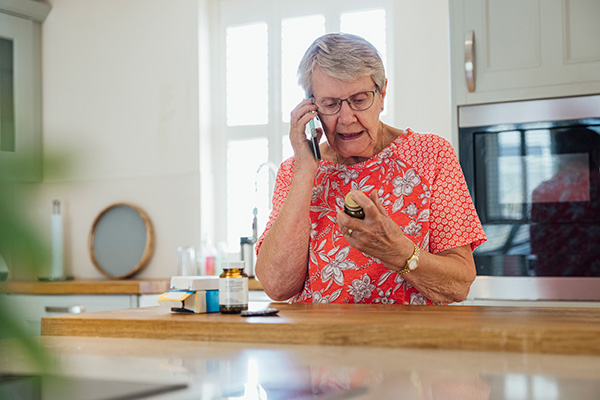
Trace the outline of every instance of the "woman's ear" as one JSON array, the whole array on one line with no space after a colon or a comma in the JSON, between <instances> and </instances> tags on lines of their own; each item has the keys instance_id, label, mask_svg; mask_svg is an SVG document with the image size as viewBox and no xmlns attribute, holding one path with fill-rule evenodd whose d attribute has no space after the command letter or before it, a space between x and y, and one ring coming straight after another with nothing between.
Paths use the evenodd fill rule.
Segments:
<instances>
[{"instance_id":1,"label":"woman's ear","mask_svg":"<svg viewBox=\"0 0 600 400\"><path fill-rule=\"evenodd\" d=\"M384 84L382 88L380 88L381 100L381 107L380 111L382 112L384 109L384 102L387 92L387 85L388 81L386 77Z\"/></svg>"},{"instance_id":2,"label":"woman's ear","mask_svg":"<svg viewBox=\"0 0 600 400\"><path fill-rule=\"evenodd\" d=\"M380 88L380 92L382 96L382 97L386 97L385 96L387 92L387 88L388 80L386 77L384 84L382 88Z\"/></svg>"}]
</instances>

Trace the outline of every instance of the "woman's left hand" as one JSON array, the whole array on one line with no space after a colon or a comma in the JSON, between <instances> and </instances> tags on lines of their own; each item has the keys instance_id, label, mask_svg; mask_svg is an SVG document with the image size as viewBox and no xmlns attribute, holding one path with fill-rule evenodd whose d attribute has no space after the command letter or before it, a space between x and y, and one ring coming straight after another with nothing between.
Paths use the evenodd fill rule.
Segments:
<instances>
[{"instance_id":1,"label":"woman's left hand","mask_svg":"<svg viewBox=\"0 0 600 400\"><path fill-rule=\"evenodd\" d=\"M369 197L359 191L351 191L353 199L362 207L365 213L365 220L350 217L342 210L337 213L338 223L340 229L352 247L381 261L385 267L393 271L398 271L404 268L406 260L413 254L414 248L412 241L405 236L403 230L389 217L378 196L377 191L373 191ZM440 252L434 255L427 252L421 252L418 269L403 276L414 287L432 302L448 303L465 300L476 274L475 266L470 245L466 244Z\"/></svg>"},{"instance_id":2,"label":"woman's left hand","mask_svg":"<svg viewBox=\"0 0 600 400\"><path fill-rule=\"evenodd\" d=\"M412 242L404 235L403 231L388 215L380 201L376 189L367 197L362 191L352 190L350 195L364 210L365 216L363 220L351 217L342 210L338 211L337 216L339 228L351 246L362 252L378 259L385 264L390 263L394 264L401 259L408 259L414 250Z\"/></svg>"}]
</instances>

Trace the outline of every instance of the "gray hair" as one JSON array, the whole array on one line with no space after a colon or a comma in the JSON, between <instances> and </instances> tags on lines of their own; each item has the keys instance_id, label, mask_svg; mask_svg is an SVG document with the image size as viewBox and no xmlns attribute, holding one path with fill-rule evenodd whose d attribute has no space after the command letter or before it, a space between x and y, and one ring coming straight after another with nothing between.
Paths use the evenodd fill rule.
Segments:
<instances>
[{"instance_id":1,"label":"gray hair","mask_svg":"<svg viewBox=\"0 0 600 400\"><path fill-rule=\"evenodd\" d=\"M345 81L352 81L363 76L370 76L380 90L385 86L385 71L380 54L372 44L363 38L355 35L340 33L330 33L317 38L306 51L298 67L298 82L308 96L313 94L312 81L312 76L315 66L322 68L327 75Z\"/></svg>"}]
</instances>

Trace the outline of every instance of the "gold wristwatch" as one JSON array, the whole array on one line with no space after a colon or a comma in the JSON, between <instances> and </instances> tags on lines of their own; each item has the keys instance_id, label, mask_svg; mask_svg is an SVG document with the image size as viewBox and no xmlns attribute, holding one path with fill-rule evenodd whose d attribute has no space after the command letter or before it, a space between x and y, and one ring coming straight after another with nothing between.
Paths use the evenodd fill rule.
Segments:
<instances>
[{"instance_id":1,"label":"gold wristwatch","mask_svg":"<svg viewBox=\"0 0 600 400\"><path fill-rule=\"evenodd\" d=\"M413 254L411 256L406 262L406 263L403 269L397 272L399 275L403 275L411 271L413 271L418 267L419 261L420 250L419 247L413 244L414 248Z\"/></svg>"}]
</instances>

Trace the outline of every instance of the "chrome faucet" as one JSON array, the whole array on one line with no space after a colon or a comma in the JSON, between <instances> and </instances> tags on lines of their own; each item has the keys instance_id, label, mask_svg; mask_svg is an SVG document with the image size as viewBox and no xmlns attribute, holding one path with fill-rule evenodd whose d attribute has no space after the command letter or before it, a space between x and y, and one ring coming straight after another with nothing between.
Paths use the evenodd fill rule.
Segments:
<instances>
[{"instance_id":1,"label":"chrome faucet","mask_svg":"<svg viewBox=\"0 0 600 400\"><path fill-rule=\"evenodd\" d=\"M258 206L256 203L253 209L252 230L252 237L240 237L241 258L245 263L245 271L249 277L254 277L254 246L258 239L258 224L257 220ZM267 161L259 165L256 172L254 184L255 190L255 198L258 191L258 180L261 170L266 167L268 169L270 180L269 184L270 190L269 189L270 194L269 198L272 198L272 187L276 177L276 165L270 161Z\"/></svg>"},{"instance_id":2,"label":"chrome faucet","mask_svg":"<svg viewBox=\"0 0 600 400\"><path fill-rule=\"evenodd\" d=\"M276 178L277 167L272 161L267 161L260 164L257 169L255 177L254 185L255 189L255 196L258 192L258 180L261 170L266 167L269 174L270 181L269 182L269 199L272 199L273 186ZM255 204L253 211L253 221L252 226L254 243L257 239L257 223L258 205ZM269 209L272 208L272 203L269 203Z\"/></svg>"}]
</instances>

